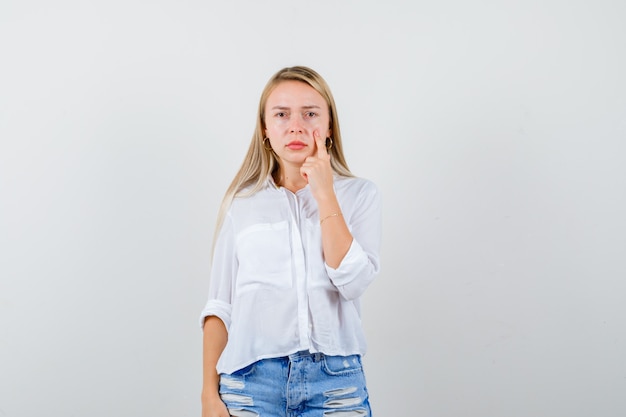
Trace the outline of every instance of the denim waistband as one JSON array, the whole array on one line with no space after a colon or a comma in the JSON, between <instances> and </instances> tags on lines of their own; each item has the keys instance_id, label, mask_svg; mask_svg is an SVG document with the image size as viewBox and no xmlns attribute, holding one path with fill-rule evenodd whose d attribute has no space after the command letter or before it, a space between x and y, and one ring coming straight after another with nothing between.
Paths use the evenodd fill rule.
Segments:
<instances>
[{"instance_id":1,"label":"denim waistband","mask_svg":"<svg viewBox=\"0 0 626 417\"><path fill-rule=\"evenodd\" d=\"M305 351L301 351L288 355L287 358L290 361L296 361L305 359L310 358L314 361L317 362L321 360L325 355L324 354L320 352L312 353L307 350L303 350Z\"/></svg>"}]
</instances>

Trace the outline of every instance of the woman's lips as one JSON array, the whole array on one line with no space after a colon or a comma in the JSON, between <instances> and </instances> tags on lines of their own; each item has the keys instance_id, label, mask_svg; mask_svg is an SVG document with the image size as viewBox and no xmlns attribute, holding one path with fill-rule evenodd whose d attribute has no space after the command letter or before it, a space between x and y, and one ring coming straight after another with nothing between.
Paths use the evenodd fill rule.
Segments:
<instances>
[{"instance_id":1,"label":"woman's lips","mask_svg":"<svg viewBox=\"0 0 626 417\"><path fill-rule=\"evenodd\" d=\"M287 144L287 147L292 150L298 150L302 149L307 146L305 143L298 141L292 141Z\"/></svg>"}]
</instances>

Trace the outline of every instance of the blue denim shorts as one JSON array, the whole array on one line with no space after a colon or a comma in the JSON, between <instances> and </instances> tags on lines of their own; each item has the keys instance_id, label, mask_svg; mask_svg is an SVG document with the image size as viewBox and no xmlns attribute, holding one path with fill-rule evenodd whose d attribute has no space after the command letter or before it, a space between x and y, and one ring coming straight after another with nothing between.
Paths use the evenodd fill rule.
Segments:
<instances>
[{"instance_id":1,"label":"blue denim shorts","mask_svg":"<svg viewBox=\"0 0 626 417\"><path fill-rule=\"evenodd\" d=\"M329 356L319 353L311 353L304 351L285 357L260 360L232 374L222 374L220 380L220 394L232 417L241 417L372 417L360 355L345 356Z\"/></svg>"}]
</instances>

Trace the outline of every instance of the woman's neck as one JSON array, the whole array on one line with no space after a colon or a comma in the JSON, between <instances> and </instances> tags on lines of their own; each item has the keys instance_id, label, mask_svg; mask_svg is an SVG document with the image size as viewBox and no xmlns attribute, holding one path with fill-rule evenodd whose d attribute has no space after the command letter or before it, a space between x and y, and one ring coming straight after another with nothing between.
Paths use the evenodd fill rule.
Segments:
<instances>
[{"instance_id":1,"label":"woman's neck","mask_svg":"<svg viewBox=\"0 0 626 417\"><path fill-rule=\"evenodd\" d=\"M301 175L299 167L284 167L283 165L274 177L274 180L277 185L285 188L295 193L299 190L305 187L308 183L306 179Z\"/></svg>"}]
</instances>

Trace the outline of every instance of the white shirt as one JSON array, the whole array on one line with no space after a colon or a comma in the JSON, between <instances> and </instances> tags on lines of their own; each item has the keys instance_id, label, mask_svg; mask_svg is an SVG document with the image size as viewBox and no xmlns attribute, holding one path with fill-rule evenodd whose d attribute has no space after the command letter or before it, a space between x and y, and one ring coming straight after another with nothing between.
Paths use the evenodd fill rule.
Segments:
<instances>
[{"instance_id":1,"label":"white shirt","mask_svg":"<svg viewBox=\"0 0 626 417\"><path fill-rule=\"evenodd\" d=\"M335 355L365 354L366 344L361 324L359 299L379 271L379 252L381 236L381 200L376 186L368 180L335 176L334 185L343 216L353 236L353 243L338 268L334 269L325 264L322 250L320 221L316 202L307 186L294 194L285 188L277 187L270 178L263 189L249 197L235 198L227 214L215 244L208 301L201 314L201 326L207 316L215 315L223 321L228 331L228 342L217 364L217 372L232 373L260 359L285 356L303 350Z\"/></svg>"}]
</instances>

